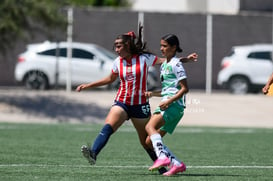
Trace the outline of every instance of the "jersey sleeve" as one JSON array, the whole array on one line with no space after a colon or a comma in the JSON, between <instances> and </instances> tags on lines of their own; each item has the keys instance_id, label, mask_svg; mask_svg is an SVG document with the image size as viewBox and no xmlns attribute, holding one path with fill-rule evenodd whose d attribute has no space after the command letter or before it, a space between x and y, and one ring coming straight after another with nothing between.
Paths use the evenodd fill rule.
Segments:
<instances>
[{"instance_id":1,"label":"jersey sleeve","mask_svg":"<svg viewBox=\"0 0 273 181\"><path fill-rule=\"evenodd\" d=\"M187 78L185 70L183 66L182 62L178 61L174 64L173 65L173 71L176 76L178 80L179 81Z\"/></svg>"},{"instance_id":2,"label":"jersey sleeve","mask_svg":"<svg viewBox=\"0 0 273 181\"><path fill-rule=\"evenodd\" d=\"M118 64L119 66L120 57L117 57L114 61L112 67L112 73L117 74L119 73L119 68Z\"/></svg>"}]
</instances>

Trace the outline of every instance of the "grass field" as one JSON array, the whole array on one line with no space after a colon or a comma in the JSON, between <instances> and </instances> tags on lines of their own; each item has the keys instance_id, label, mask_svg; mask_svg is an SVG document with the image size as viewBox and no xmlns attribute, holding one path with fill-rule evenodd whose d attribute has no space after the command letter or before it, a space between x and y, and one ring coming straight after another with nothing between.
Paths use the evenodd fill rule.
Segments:
<instances>
[{"instance_id":1,"label":"grass field","mask_svg":"<svg viewBox=\"0 0 273 181\"><path fill-rule=\"evenodd\" d=\"M157 174L157 172L149 172L148 168L152 163L146 153L141 147L139 143L134 129L130 124L122 126L118 132L112 136L106 147L103 149L98 158L96 166L90 166L82 156L80 150L81 145L86 143L91 144L101 127L101 125L91 124L18 124L0 123L0 181L13 180L19 181L26 180L28 181L33 180L68 180L119 181L123 180L127 181L131 180L135 181L186 180L241 180L273 180L273 129L235 128L180 127L177 128L172 136L165 136L164 141L174 153L184 161L188 167L186 172L173 177L167 178Z\"/></svg>"}]
</instances>

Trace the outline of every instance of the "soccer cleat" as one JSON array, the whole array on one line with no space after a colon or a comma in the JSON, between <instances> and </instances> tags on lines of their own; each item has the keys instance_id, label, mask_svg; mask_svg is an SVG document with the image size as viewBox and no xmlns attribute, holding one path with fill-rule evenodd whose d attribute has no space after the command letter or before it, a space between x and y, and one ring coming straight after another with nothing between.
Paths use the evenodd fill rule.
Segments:
<instances>
[{"instance_id":1,"label":"soccer cleat","mask_svg":"<svg viewBox=\"0 0 273 181\"><path fill-rule=\"evenodd\" d=\"M163 158L165 159L157 159L154 163L149 169L150 171L157 170L162 167L168 166L171 162L169 158L167 157Z\"/></svg>"},{"instance_id":2,"label":"soccer cleat","mask_svg":"<svg viewBox=\"0 0 273 181\"><path fill-rule=\"evenodd\" d=\"M90 150L86 145L84 145L81 147L81 151L83 155L88 161L91 165L94 165L96 162L96 157L95 153Z\"/></svg>"},{"instance_id":3,"label":"soccer cleat","mask_svg":"<svg viewBox=\"0 0 273 181\"><path fill-rule=\"evenodd\" d=\"M177 173L181 172L181 173L185 171L186 171L186 165L182 162L181 161L181 166L172 165L169 171L164 173L163 175L166 176L171 176L176 174Z\"/></svg>"}]
</instances>

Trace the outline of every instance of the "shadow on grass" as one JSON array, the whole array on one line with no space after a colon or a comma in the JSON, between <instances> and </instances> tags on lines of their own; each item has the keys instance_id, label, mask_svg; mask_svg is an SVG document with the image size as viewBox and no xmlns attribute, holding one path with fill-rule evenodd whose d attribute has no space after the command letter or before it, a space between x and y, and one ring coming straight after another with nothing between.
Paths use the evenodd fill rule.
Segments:
<instances>
[{"instance_id":1,"label":"shadow on grass","mask_svg":"<svg viewBox=\"0 0 273 181\"><path fill-rule=\"evenodd\" d=\"M179 176L194 177L240 177L245 175L226 174L180 174L179 175L175 175L175 176Z\"/></svg>"},{"instance_id":2,"label":"shadow on grass","mask_svg":"<svg viewBox=\"0 0 273 181\"><path fill-rule=\"evenodd\" d=\"M246 176L248 175L243 175L227 174L197 174L199 173L193 174L186 174L182 173L184 174L178 174L170 176L168 177L175 177L173 178L180 177L186 177L184 178L189 177L239 177ZM156 175L161 176L163 175L155 174L149 174L152 175ZM147 176L147 174L142 174L145 175Z\"/></svg>"},{"instance_id":3,"label":"shadow on grass","mask_svg":"<svg viewBox=\"0 0 273 181\"><path fill-rule=\"evenodd\" d=\"M107 114L109 110L111 105L109 105L109 108L103 108L95 104L87 104L76 102L72 100L65 98L61 96L39 96L35 97L19 96L14 97L10 96L6 96L4 97L0 97L0 102L5 103L13 107L16 107L16 109L20 109L23 113L32 116L44 117L58 120L60 122L67 122L70 120L75 120L81 122L99 122L99 120L103 121ZM14 109L10 109L10 113L14 112Z\"/></svg>"},{"instance_id":4,"label":"shadow on grass","mask_svg":"<svg viewBox=\"0 0 273 181\"><path fill-rule=\"evenodd\" d=\"M187 173L189 174L181 173L183 174L180 173L176 174L169 177L238 177L247 176L249 175L245 175L231 174L220 174L214 173L216 174L204 173ZM153 172L149 172L140 174L138 173L135 175L151 176L159 176L166 177L161 175L155 171ZM132 172L131 174L133 174Z\"/></svg>"}]
</instances>

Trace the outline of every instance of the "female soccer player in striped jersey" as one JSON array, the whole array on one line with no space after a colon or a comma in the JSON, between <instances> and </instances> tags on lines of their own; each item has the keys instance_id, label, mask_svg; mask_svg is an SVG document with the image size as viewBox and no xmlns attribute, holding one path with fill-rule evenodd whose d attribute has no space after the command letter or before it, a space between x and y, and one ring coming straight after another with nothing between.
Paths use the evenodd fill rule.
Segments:
<instances>
[{"instance_id":1,"label":"female soccer player in striped jersey","mask_svg":"<svg viewBox=\"0 0 273 181\"><path fill-rule=\"evenodd\" d=\"M148 67L156 64L160 64L164 60L146 51L146 43L142 43L142 26L140 26L138 39L133 31L125 34L119 35L116 39L114 44L115 50L119 56L114 61L111 74L103 79L91 83L79 85L75 91L80 91L84 89L102 86L114 82L119 76L120 82L120 86L112 106L106 118L105 123L101 131L95 140L91 148L89 148L84 144L81 149L84 157L86 157L90 164L95 164L97 156L105 145L112 134L127 120L131 119L132 122L137 132L141 144L153 160L157 158L153 150L148 147L145 142L147 135L145 127L151 115L149 102L145 95L147 88L147 79ZM185 58L181 58L181 61L187 62L195 60L197 55L196 54L192 54Z\"/></svg>"},{"instance_id":2,"label":"female soccer player in striped jersey","mask_svg":"<svg viewBox=\"0 0 273 181\"><path fill-rule=\"evenodd\" d=\"M161 102L154 112L150 120L146 126L146 130L149 136L146 141L147 145L151 144L151 141L155 152L158 158L154 163L148 170L155 170L170 165L170 170L164 173L165 176L170 176L175 174L186 170L186 166L183 162L179 161L175 155L163 144L162 137L167 133L172 134L176 126L181 119L184 113L185 103L185 95L188 91L188 88L186 79L187 77L185 71L181 62L176 56L176 52L183 52L179 45L179 41L176 35L168 34L161 39L160 44L162 55L167 58L161 65L160 75L162 86L162 90L157 92L146 92L146 97L157 96L163 97Z\"/></svg>"}]
</instances>

